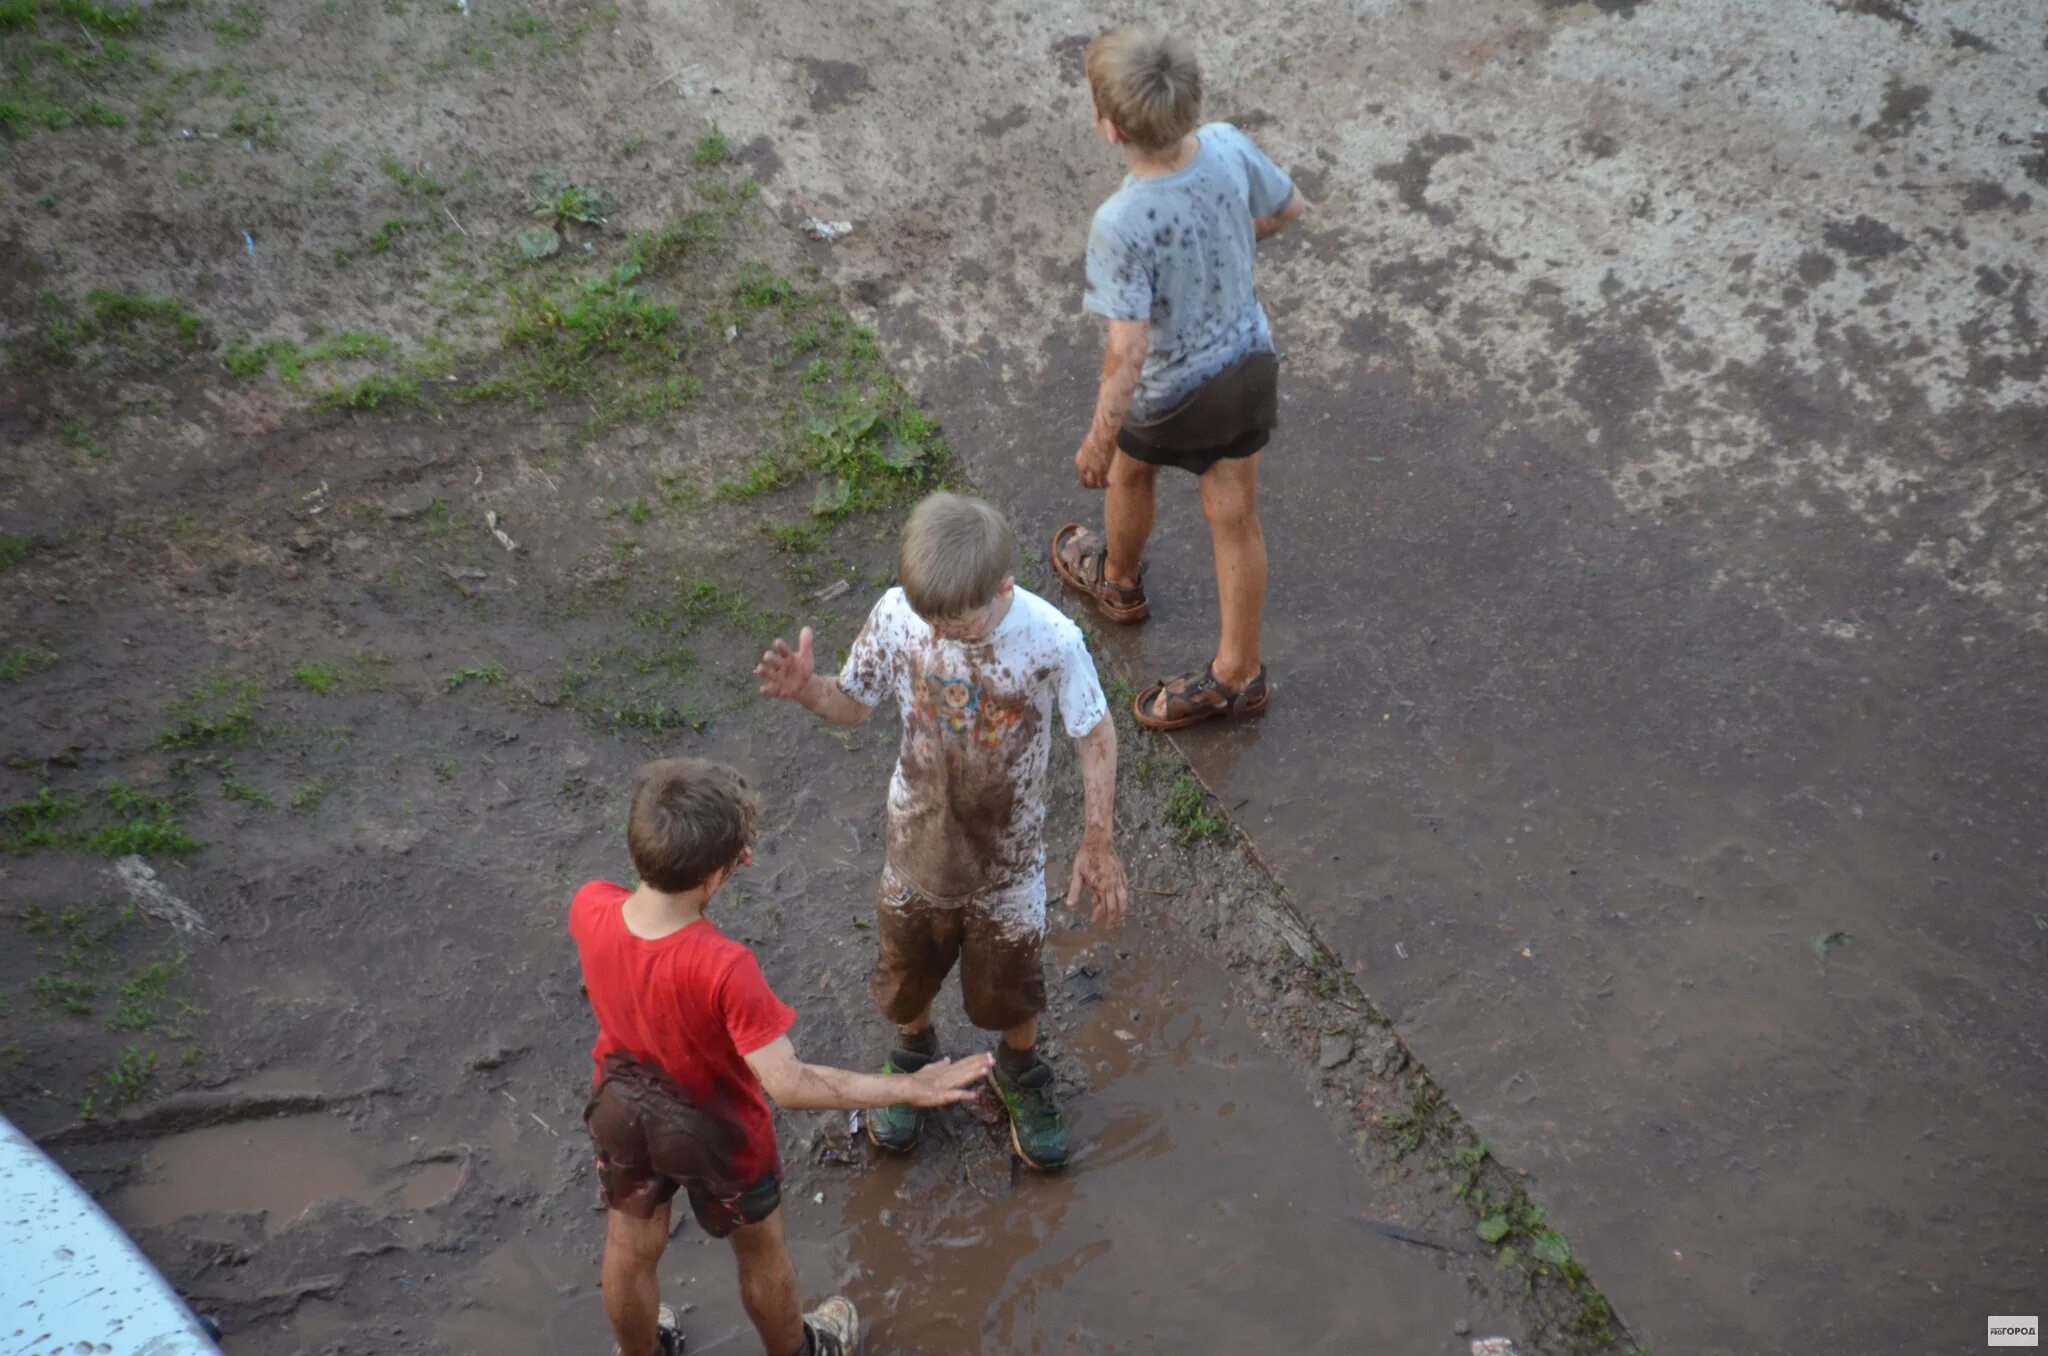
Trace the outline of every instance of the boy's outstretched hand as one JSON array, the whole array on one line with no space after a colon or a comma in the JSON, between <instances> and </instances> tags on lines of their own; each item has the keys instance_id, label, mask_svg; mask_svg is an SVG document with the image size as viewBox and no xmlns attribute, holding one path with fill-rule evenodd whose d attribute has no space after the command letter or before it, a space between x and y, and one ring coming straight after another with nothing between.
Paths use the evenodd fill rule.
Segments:
<instances>
[{"instance_id":1,"label":"boy's outstretched hand","mask_svg":"<svg viewBox=\"0 0 2048 1356\"><path fill-rule=\"evenodd\" d=\"M795 700L805 692L814 674L813 635L811 628L805 627L800 632L797 646L794 651L778 636L754 671L762 680L759 690L763 696Z\"/></svg>"},{"instance_id":2,"label":"boy's outstretched hand","mask_svg":"<svg viewBox=\"0 0 2048 1356\"><path fill-rule=\"evenodd\" d=\"M923 1108L933 1108L969 1100L977 1096L978 1086L988 1076L994 1059L984 1052L956 1059L937 1059L914 1074L904 1076L911 1089L908 1100L913 1105Z\"/></svg>"},{"instance_id":3,"label":"boy's outstretched hand","mask_svg":"<svg viewBox=\"0 0 2048 1356\"><path fill-rule=\"evenodd\" d=\"M1124 870L1107 834L1091 831L1084 832L1082 844L1075 860L1067 898L1067 908L1077 908L1085 891L1095 901L1090 921L1096 926L1115 928L1122 925L1126 916L1128 889Z\"/></svg>"}]
</instances>

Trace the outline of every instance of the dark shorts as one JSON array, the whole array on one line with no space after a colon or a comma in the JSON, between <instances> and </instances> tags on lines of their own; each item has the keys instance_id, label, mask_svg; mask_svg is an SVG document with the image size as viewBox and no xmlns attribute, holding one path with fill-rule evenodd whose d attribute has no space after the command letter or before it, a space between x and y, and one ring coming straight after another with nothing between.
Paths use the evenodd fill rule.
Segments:
<instances>
[{"instance_id":1,"label":"dark shorts","mask_svg":"<svg viewBox=\"0 0 2048 1356\"><path fill-rule=\"evenodd\" d=\"M885 866L879 893L878 919L879 951L871 979L871 993L884 1018L899 1024L913 1020L928 1008L956 963L960 966L963 1003L968 1019L983 1030L1002 1031L1024 1024L1045 1010L1046 994L1042 957L1045 922L1045 891L1042 876L1020 885L963 900L935 900L923 895Z\"/></svg>"},{"instance_id":2,"label":"dark shorts","mask_svg":"<svg viewBox=\"0 0 2048 1356\"><path fill-rule=\"evenodd\" d=\"M772 1215L780 1203L779 1176L773 1169L751 1181L735 1180L730 1162L746 1143L745 1129L700 1107L660 1071L618 1054L607 1059L598 1087L585 1107L585 1123L594 1145L600 1186L606 1207L638 1219L649 1219L685 1189L694 1214L710 1237L725 1238L741 1225L757 1223Z\"/></svg>"},{"instance_id":3,"label":"dark shorts","mask_svg":"<svg viewBox=\"0 0 2048 1356\"><path fill-rule=\"evenodd\" d=\"M1144 423L1127 422L1118 430L1118 447L1126 454L1146 464L1185 469L1199 476L1221 461L1252 456L1266 446L1277 423L1277 356L1269 352L1247 354L1166 412Z\"/></svg>"}]
</instances>

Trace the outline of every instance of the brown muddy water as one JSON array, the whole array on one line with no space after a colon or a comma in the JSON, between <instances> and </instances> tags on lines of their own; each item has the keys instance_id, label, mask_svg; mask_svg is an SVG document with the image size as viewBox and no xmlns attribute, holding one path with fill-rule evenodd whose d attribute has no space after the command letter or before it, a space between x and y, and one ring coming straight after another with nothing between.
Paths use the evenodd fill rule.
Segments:
<instances>
[{"instance_id":1,"label":"brown muddy water","mask_svg":"<svg viewBox=\"0 0 2048 1356\"><path fill-rule=\"evenodd\" d=\"M1043 1179L1013 1168L991 1129L965 1113L949 1117L911 1159L799 1170L786 1200L792 1245L808 1295L839 1289L860 1304L874 1352L1230 1351L1457 1352L1456 1322L1487 1326L1484 1306L1436 1253L1369 1236L1348 1217L1401 1211L1398 1197L1376 1195L1292 1068L1274 1061L1226 991L1224 975L1156 923L1130 934L1114 993L1074 1010L1063 1058L1090 1071L1094 1089L1070 1102L1079 1150L1067 1174ZM263 1214L270 1233L284 1232L314 1204L338 1198L405 1216L435 1213L462 1185L468 1168L458 1160L393 1165L393 1145L319 1114L204 1129L164 1140L147 1153L140 1178L108 1203L127 1224L154 1229L212 1214ZM508 1352L601 1351L606 1340L591 1249L603 1222L594 1208L550 1235L531 1231L488 1252L459 1283L456 1307L434 1323L433 1335L450 1350ZM726 1250L685 1226L662 1269L665 1299L695 1306L685 1320L693 1351L753 1352L757 1344L739 1306ZM309 1348L362 1329L366 1317L343 1299L306 1299L287 1329ZM549 1151L513 1130L479 1149L477 1170L487 1177L541 1164ZM1099 949L1078 932L1060 937L1053 971L1064 974ZM228 1336L229 1353L287 1349L272 1336Z\"/></svg>"}]
</instances>

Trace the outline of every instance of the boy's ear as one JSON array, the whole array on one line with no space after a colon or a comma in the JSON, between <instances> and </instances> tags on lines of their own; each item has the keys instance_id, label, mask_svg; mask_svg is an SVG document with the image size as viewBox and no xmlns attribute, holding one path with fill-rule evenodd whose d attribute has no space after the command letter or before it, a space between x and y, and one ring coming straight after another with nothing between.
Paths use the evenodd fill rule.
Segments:
<instances>
[{"instance_id":1,"label":"boy's ear","mask_svg":"<svg viewBox=\"0 0 2048 1356\"><path fill-rule=\"evenodd\" d=\"M998 597L1010 594L1016 586L1016 580L1014 575L1006 575L999 586L997 592Z\"/></svg>"}]
</instances>

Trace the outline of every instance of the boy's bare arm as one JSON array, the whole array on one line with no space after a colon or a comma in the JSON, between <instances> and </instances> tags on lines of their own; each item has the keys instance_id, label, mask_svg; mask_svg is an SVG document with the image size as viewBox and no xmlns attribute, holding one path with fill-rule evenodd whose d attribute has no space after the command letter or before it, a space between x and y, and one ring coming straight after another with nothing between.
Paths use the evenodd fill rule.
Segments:
<instances>
[{"instance_id":1,"label":"boy's bare arm","mask_svg":"<svg viewBox=\"0 0 2048 1356\"><path fill-rule=\"evenodd\" d=\"M1095 900L1091 921L1098 926L1117 927L1123 923L1127 906L1127 884L1123 867L1114 850L1113 841L1117 746L1114 722L1106 713L1095 727L1077 741L1084 789L1084 828L1082 844L1076 858L1068 895L1068 908L1077 908L1084 891Z\"/></svg>"},{"instance_id":2,"label":"boy's bare arm","mask_svg":"<svg viewBox=\"0 0 2048 1356\"><path fill-rule=\"evenodd\" d=\"M1259 217L1253 219L1255 240L1262 241L1278 234L1302 219L1310 206L1298 188L1279 212L1269 216Z\"/></svg>"},{"instance_id":3,"label":"boy's bare arm","mask_svg":"<svg viewBox=\"0 0 2048 1356\"><path fill-rule=\"evenodd\" d=\"M801 630L797 647L793 651L779 636L754 671L762 680L759 690L763 696L792 700L826 721L838 725L858 725L868 718L872 709L846 693L836 680L817 674L814 669L812 629L806 627Z\"/></svg>"},{"instance_id":4,"label":"boy's bare arm","mask_svg":"<svg viewBox=\"0 0 2048 1356\"><path fill-rule=\"evenodd\" d=\"M745 1057L770 1098L785 1110L848 1110L874 1108L905 1102L922 1107L936 1107L971 1099L993 1063L986 1053L934 1061L914 1075L871 1074L805 1063L796 1057L791 1040L786 1036Z\"/></svg>"},{"instance_id":5,"label":"boy's bare arm","mask_svg":"<svg viewBox=\"0 0 2048 1356\"><path fill-rule=\"evenodd\" d=\"M1104 488L1115 449L1117 434L1127 416L1149 348L1149 320L1111 320L1099 386L1097 406L1087 434L1074 460L1084 488Z\"/></svg>"}]
</instances>

